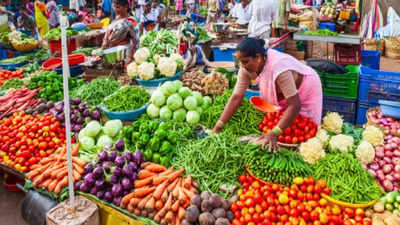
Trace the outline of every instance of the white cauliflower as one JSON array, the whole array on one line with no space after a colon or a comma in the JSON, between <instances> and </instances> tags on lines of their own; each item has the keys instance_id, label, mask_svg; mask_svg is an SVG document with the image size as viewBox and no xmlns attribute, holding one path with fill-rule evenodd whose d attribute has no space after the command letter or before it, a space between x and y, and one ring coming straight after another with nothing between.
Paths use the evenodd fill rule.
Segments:
<instances>
[{"instance_id":1,"label":"white cauliflower","mask_svg":"<svg viewBox=\"0 0 400 225\"><path fill-rule=\"evenodd\" d=\"M159 59L162 57L158 54L155 54L153 57L154 62L157 64L159 63Z\"/></svg>"},{"instance_id":2,"label":"white cauliflower","mask_svg":"<svg viewBox=\"0 0 400 225\"><path fill-rule=\"evenodd\" d=\"M172 77L175 75L177 68L177 63L170 57L161 57L159 60L158 64L158 68L161 74L167 77Z\"/></svg>"},{"instance_id":3,"label":"white cauliflower","mask_svg":"<svg viewBox=\"0 0 400 225\"><path fill-rule=\"evenodd\" d=\"M316 134L316 138L318 138L321 142L324 145L322 146L326 146L328 143L330 137L327 132L326 130L320 128Z\"/></svg>"},{"instance_id":4,"label":"white cauliflower","mask_svg":"<svg viewBox=\"0 0 400 225\"><path fill-rule=\"evenodd\" d=\"M323 119L322 128L323 128L328 131L333 132L336 134L340 134L342 132L343 120L341 116L336 112L328 112L324 118Z\"/></svg>"},{"instance_id":5,"label":"white cauliflower","mask_svg":"<svg viewBox=\"0 0 400 225\"><path fill-rule=\"evenodd\" d=\"M331 137L331 138L329 142L329 146L332 151L336 149L340 150L341 152L346 153L350 150L349 149L351 150L354 144L354 141L353 137L346 135L341 134Z\"/></svg>"},{"instance_id":6,"label":"white cauliflower","mask_svg":"<svg viewBox=\"0 0 400 225\"><path fill-rule=\"evenodd\" d=\"M299 150L300 154L304 160L305 161L310 164L312 164L314 163L321 158L325 157L326 154L323 148L323 144L321 142L318 138L312 138L300 144Z\"/></svg>"},{"instance_id":7,"label":"white cauliflower","mask_svg":"<svg viewBox=\"0 0 400 225\"><path fill-rule=\"evenodd\" d=\"M178 60L182 60L183 62L183 58L180 54L176 53L174 53L170 55L170 59L171 57L174 61Z\"/></svg>"},{"instance_id":8,"label":"white cauliflower","mask_svg":"<svg viewBox=\"0 0 400 225\"><path fill-rule=\"evenodd\" d=\"M359 160L361 164L368 164L374 161L375 156L375 152L374 148L370 142L363 140L357 148L356 151L356 156L358 160Z\"/></svg>"},{"instance_id":9,"label":"white cauliflower","mask_svg":"<svg viewBox=\"0 0 400 225\"><path fill-rule=\"evenodd\" d=\"M384 133L378 128L374 126L367 126L363 132L362 135L364 140L368 141L370 143L375 147L384 143Z\"/></svg>"},{"instance_id":10,"label":"white cauliflower","mask_svg":"<svg viewBox=\"0 0 400 225\"><path fill-rule=\"evenodd\" d=\"M127 74L131 80L132 79L138 77L139 73L138 66L136 63L137 62L131 62L127 67Z\"/></svg>"},{"instance_id":11,"label":"white cauliflower","mask_svg":"<svg viewBox=\"0 0 400 225\"><path fill-rule=\"evenodd\" d=\"M149 62L143 62L143 63L139 65L138 69L139 73L139 78L143 80L149 80L154 78L154 74L155 68L154 64Z\"/></svg>"},{"instance_id":12,"label":"white cauliflower","mask_svg":"<svg viewBox=\"0 0 400 225\"><path fill-rule=\"evenodd\" d=\"M140 48L135 52L134 57L135 61L137 64L141 64L145 62L150 56L150 52L148 48L144 47L145 48Z\"/></svg>"}]
</instances>

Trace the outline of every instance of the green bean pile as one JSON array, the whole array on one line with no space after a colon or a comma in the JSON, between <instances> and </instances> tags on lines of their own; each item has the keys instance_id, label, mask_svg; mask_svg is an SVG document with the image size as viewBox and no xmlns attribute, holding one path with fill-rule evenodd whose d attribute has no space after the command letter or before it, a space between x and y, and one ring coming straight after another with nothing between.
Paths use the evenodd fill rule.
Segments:
<instances>
[{"instance_id":1,"label":"green bean pile","mask_svg":"<svg viewBox=\"0 0 400 225\"><path fill-rule=\"evenodd\" d=\"M131 87L127 86L117 91L112 95L108 97L104 100L104 103L107 109L114 112L124 112L137 109L143 106L148 102L150 98L150 94L149 94L144 90L142 88L136 87Z\"/></svg>"},{"instance_id":2,"label":"green bean pile","mask_svg":"<svg viewBox=\"0 0 400 225\"><path fill-rule=\"evenodd\" d=\"M87 101L93 105L97 105L101 103L104 99L106 97L110 95L116 91L120 88L120 84L116 81L113 79L103 77L101 78L97 78L92 81L91 82L81 86L73 92L71 94L72 98L80 97L83 102Z\"/></svg>"},{"instance_id":3,"label":"green bean pile","mask_svg":"<svg viewBox=\"0 0 400 225\"><path fill-rule=\"evenodd\" d=\"M252 105L247 99L243 99L242 103L236 112L226 125L224 129L229 131L238 136L244 136L254 134L259 134L258 126L263 117L263 114L256 110ZM215 97L213 104L201 114L201 123L207 127L212 129L218 120L224 109L229 99L232 94L232 90L227 90L223 95Z\"/></svg>"},{"instance_id":4,"label":"green bean pile","mask_svg":"<svg viewBox=\"0 0 400 225\"><path fill-rule=\"evenodd\" d=\"M376 182L373 176L366 171L357 160L351 154L345 153L340 153L338 154L330 154L316 162L313 166L313 177L317 179L325 179L327 183L328 187L330 187L332 191L331 196L336 199L352 203L366 203L370 201L379 199L383 193L382 189Z\"/></svg>"},{"instance_id":5,"label":"green bean pile","mask_svg":"<svg viewBox=\"0 0 400 225\"><path fill-rule=\"evenodd\" d=\"M246 155L247 159L246 164L249 170L257 177L269 182L282 184L285 185L290 185L295 177L306 177L312 174L311 168L301 157L294 152L289 150L284 149L280 149L280 151L273 153L268 153L260 149L260 146L255 146L250 144L246 146Z\"/></svg>"},{"instance_id":6,"label":"green bean pile","mask_svg":"<svg viewBox=\"0 0 400 225\"><path fill-rule=\"evenodd\" d=\"M205 190L226 196L227 194L220 191L220 187L224 184L228 185L237 184L237 179L244 171L245 160L243 147L237 139L230 133L225 131L220 134L216 134L208 136L203 139L192 141L185 143L178 144L176 154L171 163L174 168L184 168L187 174L190 174L198 183L200 187L200 190Z\"/></svg>"},{"instance_id":7,"label":"green bean pile","mask_svg":"<svg viewBox=\"0 0 400 225\"><path fill-rule=\"evenodd\" d=\"M24 85L24 81L22 79L18 78L13 78L11 79L10 79L5 82L0 86L0 90L7 90L11 88L19 88L23 86Z\"/></svg>"}]
</instances>

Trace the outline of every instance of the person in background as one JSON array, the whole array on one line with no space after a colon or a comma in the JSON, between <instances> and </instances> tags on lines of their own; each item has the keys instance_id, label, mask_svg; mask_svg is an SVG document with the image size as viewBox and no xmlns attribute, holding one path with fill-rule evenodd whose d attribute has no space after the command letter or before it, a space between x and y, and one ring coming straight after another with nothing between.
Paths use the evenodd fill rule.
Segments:
<instances>
[{"instance_id":1,"label":"person in background","mask_svg":"<svg viewBox=\"0 0 400 225\"><path fill-rule=\"evenodd\" d=\"M251 37L265 40L266 42L270 37L271 25L273 21L277 18L277 6L274 0L253 0L251 4L251 8L250 13L251 13L251 17L248 28L249 37Z\"/></svg>"},{"instance_id":2,"label":"person in background","mask_svg":"<svg viewBox=\"0 0 400 225\"><path fill-rule=\"evenodd\" d=\"M165 28L166 26L168 14L168 10L166 6L160 1L162 0L155 0L153 4L153 8L157 10L159 26L161 28Z\"/></svg>"},{"instance_id":3,"label":"person in background","mask_svg":"<svg viewBox=\"0 0 400 225\"><path fill-rule=\"evenodd\" d=\"M250 9L251 7L250 0L242 0L241 3L236 4L232 10L231 11L231 16L237 18L237 24L241 26L247 26L251 18Z\"/></svg>"},{"instance_id":4,"label":"person in background","mask_svg":"<svg viewBox=\"0 0 400 225\"><path fill-rule=\"evenodd\" d=\"M274 21L275 36L279 37L283 35L283 32L287 30L289 14L291 9L291 1L289 0L275 0L277 1L278 11L278 16L275 22Z\"/></svg>"},{"instance_id":5,"label":"person in background","mask_svg":"<svg viewBox=\"0 0 400 225\"><path fill-rule=\"evenodd\" d=\"M209 0L208 3L208 11L207 20L207 24L213 22L217 22L218 18L218 16L220 8L219 0Z\"/></svg>"},{"instance_id":6,"label":"person in background","mask_svg":"<svg viewBox=\"0 0 400 225\"><path fill-rule=\"evenodd\" d=\"M46 10L46 6L43 2L37 1L35 3L35 18L36 26L39 32L39 37L42 38L43 38L45 34L49 31L49 24L47 19L45 15Z\"/></svg>"},{"instance_id":7,"label":"person in background","mask_svg":"<svg viewBox=\"0 0 400 225\"><path fill-rule=\"evenodd\" d=\"M50 27L50 28L54 28L58 26L59 24L59 10L56 2L54 1L56 0L47 0L46 8L47 8L48 19Z\"/></svg>"},{"instance_id":8,"label":"person in background","mask_svg":"<svg viewBox=\"0 0 400 225\"><path fill-rule=\"evenodd\" d=\"M140 19L140 23L139 28L140 34L144 34L157 28L158 22L158 16L159 18L158 12L153 6L152 2L148 1L147 3L146 1L146 5Z\"/></svg>"},{"instance_id":9,"label":"person in background","mask_svg":"<svg viewBox=\"0 0 400 225\"><path fill-rule=\"evenodd\" d=\"M139 19L144 12L144 10L146 6L146 2L150 0L138 0L138 4L140 9Z\"/></svg>"},{"instance_id":10,"label":"person in background","mask_svg":"<svg viewBox=\"0 0 400 225\"><path fill-rule=\"evenodd\" d=\"M18 24L18 26L22 31L23 32L30 36L34 36L36 32L35 31L35 24L33 16L31 15L29 10L27 8L22 7L19 9L20 17L17 18Z\"/></svg>"},{"instance_id":11,"label":"person in background","mask_svg":"<svg viewBox=\"0 0 400 225\"><path fill-rule=\"evenodd\" d=\"M187 0L185 1L186 5L186 11L187 9L186 13L187 17L190 17L193 12L194 14L196 6L195 4L195 0Z\"/></svg>"},{"instance_id":12,"label":"person in background","mask_svg":"<svg viewBox=\"0 0 400 225\"><path fill-rule=\"evenodd\" d=\"M105 17L109 17L111 16L112 6L112 0L102 0L101 5L102 12L103 12Z\"/></svg>"},{"instance_id":13,"label":"person in background","mask_svg":"<svg viewBox=\"0 0 400 225\"><path fill-rule=\"evenodd\" d=\"M261 98L274 106L278 106L283 113L282 117L275 128L270 132L259 137L255 140L255 144L261 144L263 149L268 144L271 151L277 149L277 142L283 130L291 126L298 114L310 119L319 126L321 121L322 107L322 101L323 97L321 83L319 76L312 68L302 63L291 56L272 49L264 49L265 41L260 39L248 38L242 41L237 47L236 52L236 56L240 63L240 67L238 75L238 80L235 86L233 93L213 130L214 133L219 133L232 117L239 107L245 94L247 88L249 87L251 80L258 80Z\"/></svg>"}]
</instances>

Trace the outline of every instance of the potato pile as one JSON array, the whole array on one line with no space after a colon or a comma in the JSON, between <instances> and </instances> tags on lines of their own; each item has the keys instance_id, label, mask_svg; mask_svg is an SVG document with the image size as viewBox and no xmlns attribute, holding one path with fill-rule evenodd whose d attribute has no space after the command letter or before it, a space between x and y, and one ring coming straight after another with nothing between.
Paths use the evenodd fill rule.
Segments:
<instances>
[{"instance_id":1,"label":"potato pile","mask_svg":"<svg viewBox=\"0 0 400 225\"><path fill-rule=\"evenodd\" d=\"M213 71L210 75L206 76L201 82L204 89L206 95L219 95L223 94L225 90L229 88L229 82L227 78L223 75L217 72L218 71Z\"/></svg>"},{"instance_id":2,"label":"potato pile","mask_svg":"<svg viewBox=\"0 0 400 225\"><path fill-rule=\"evenodd\" d=\"M395 213L393 213L387 210L385 210L385 205L381 202L377 202L373 207L373 209L370 209L365 212L366 217L367 217L371 218L372 222L373 225L400 225L400 217Z\"/></svg>"},{"instance_id":3,"label":"potato pile","mask_svg":"<svg viewBox=\"0 0 400 225\"><path fill-rule=\"evenodd\" d=\"M234 215L232 211L230 211L230 207L232 203L230 200L223 199L220 195L216 194L212 194L204 190L200 195L194 195L191 199L191 205L186 209L185 214L184 221L183 219L181 225L193 225L197 224L202 225L229 225L232 221L234 219Z\"/></svg>"},{"instance_id":4,"label":"potato pile","mask_svg":"<svg viewBox=\"0 0 400 225\"><path fill-rule=\"evenodd\" d=\"M205 93L204 89L202 85L202 81L206 76L206 74L200 70L194 70L184 73L180 79L182 81L183 85L189 88L193 91L197 91L205 95Z\"/></svg>"}]
</instances>

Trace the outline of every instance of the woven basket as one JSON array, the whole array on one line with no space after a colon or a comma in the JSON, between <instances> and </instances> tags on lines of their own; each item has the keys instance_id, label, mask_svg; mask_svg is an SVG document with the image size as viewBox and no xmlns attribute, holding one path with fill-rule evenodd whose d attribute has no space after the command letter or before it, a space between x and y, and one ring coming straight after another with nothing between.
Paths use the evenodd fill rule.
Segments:
<instances>
[{"instance_id":1,"label":"woven basket","mask_svg":"<svg viewBox=\"0 0 400 225\"><path fill-rule=\"evenodd\" d=\"M400 39L398 38L389 38L385 40L385 44L386 56L390 58L399 59L400 57Z\"/></svg>"},{"instance_id":2,"label":"woven basket","mask_svg":"<svg viewBox=\"0 0 400 225\"><path fill-rule=\"evenodd\" d=\"M30 52L37 48L39 46L39 42L35 41L33 42L24 44L20 44L15 42L11 42L14 49L20 52Z\"/></svg>"},{"instance_id":3,"label":"woven basket","mask_svg":"<svg viewBox=\"0 0 400 225\"><path fill-rule=\"evenodd\" d=\"M379 50L381 54L381 56L383 56L385 52L385 41L384 39L380 40L376 39L366 39L364 42L364 49L367 50L375 50L373 51Z\"/></svg>"}]
</instances>

